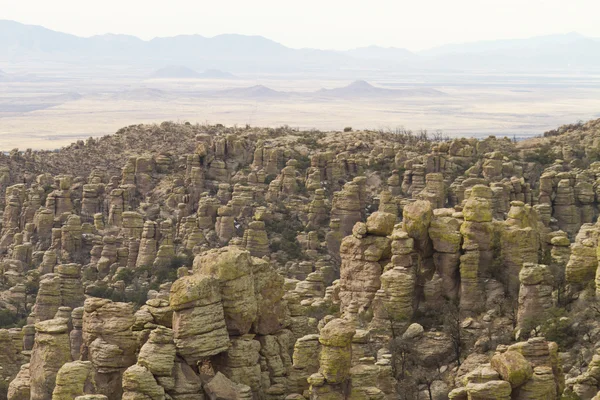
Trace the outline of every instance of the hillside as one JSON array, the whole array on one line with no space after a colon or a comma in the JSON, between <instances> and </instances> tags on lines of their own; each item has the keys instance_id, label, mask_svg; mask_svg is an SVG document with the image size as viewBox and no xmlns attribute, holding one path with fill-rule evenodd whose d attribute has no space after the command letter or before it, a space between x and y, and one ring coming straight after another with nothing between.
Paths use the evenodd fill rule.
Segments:
<instances>
[{"instance_id":1,"label":"hillside","mask_svg":"<svg viewBox=\"0 0 600 400\"><path fill-rule=\"evenodd\" d=\"M109 400L146 398L281 399L438 399L589 399L600 396L600 385L596 379L600 325L600 270L596 251L600 248L600 193L600 119L562 126L525 141L497 137L451 139L424 131L302 131L288 127L266 128L164 122L158 125L131 125L103 138L77 142L56 151L14 150L0 154L0 319L0 395L9 399L66 398ZM358 82L353 90L374 90L365 82ZM271 93L259 85L255 93Z\"/></svg>"}]
</instances>

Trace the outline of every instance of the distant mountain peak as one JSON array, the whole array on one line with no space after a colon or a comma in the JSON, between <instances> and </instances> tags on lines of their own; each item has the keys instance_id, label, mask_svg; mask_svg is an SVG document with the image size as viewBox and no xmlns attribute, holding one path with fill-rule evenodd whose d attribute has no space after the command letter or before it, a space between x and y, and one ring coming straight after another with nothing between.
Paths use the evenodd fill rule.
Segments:
<instances>
[{"instance_id":1,"label":"distant mountain peak","mask_svg":"<svg viewBox=\"0 0 600 400\"><path fill-rule=\"evenodd\" d=\"M150 76L153 78L196 78L200 76L198 72L190 68L180 65L170 65L172 66L167 66L156 71Z\"/></svg>"},{"instance_id":2,"label":"distant mountain peak","mask_svg":"<svg viewBox=\"0 0 600 400\"><path fill-rule=\"evenodd\" d=\"M228 89L215 92L216 95L221 96L231 97L246 98L266 99L271 98L277 98L286 97L289 95L286 93L277 91L261 84L260 84L249 87L247 87Z\"/></svg>"},{"instance_id":3,"label":"distant mountain peak","mask_svg":"<svg viewBox=\"0 0 600 400\"><path fill-rule=\"evenodd\" d=\"M271 93L278 92L266 86L259 84L260 85L255 85L248 88L246 89L249 91L251 91L255 93Z\"/></svg>"},{"instance_id":4,"label":"distant mountain peak","mask_svg":"<svg viewBox=\"0 0 600 400\"><path fill-rule=\"evenodd\" d=\"M366 81L364 80L356 80L348 85L347 88L360 89L370 89L375 88L375 87Z\"/></svg>"}]
</instances>

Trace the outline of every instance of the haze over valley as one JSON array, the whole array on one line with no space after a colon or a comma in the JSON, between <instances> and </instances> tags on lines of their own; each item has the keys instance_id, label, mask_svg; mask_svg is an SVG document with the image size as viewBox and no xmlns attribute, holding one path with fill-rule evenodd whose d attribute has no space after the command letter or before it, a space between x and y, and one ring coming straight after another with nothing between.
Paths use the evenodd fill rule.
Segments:
<instances>
[{"instance_id":1,"label":"haze over valley","mask_svg":"<svg viewBox=\"0 0 600 400\"><path fill-rule=\"evenodd\" d=\"M109 134L126 125L170 120L231 125L274 126L286 125L302 129L340 130L349 125L356 129L393 130L400 126L414 130L441 130L450 137L499 135L519 138L537 135L558 125L600 117L600 41L574 33L519 40L478 42L444 46L416 53L403 49L372 46L343 51L289 48L263 37L238 35L222 35L210 38L197 35L159 38L148 41L125 35L106 35L84 38L10 21L0 21L0 143L3 148L57 148L79 139Z\"/></svg>"}]
</instances>

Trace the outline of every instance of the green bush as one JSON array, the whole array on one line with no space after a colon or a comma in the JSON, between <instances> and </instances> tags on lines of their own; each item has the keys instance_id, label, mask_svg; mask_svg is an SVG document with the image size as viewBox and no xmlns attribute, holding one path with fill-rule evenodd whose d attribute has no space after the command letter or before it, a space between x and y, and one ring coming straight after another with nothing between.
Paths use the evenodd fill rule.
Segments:
<instances>
[{"instance_id":1,"label":"green bush","mask_svg":"<svg viewBox=\"0 0 600 400\"><path fill-rule=\"evenodd\" d=\"M156 268L151 271L151 273L155 280L161 283L169 281L175 281L177 278L177 271L180 267L185 266L191 267L193 263L193 257L186 255L177 255L171 259L169 263L161 267Z\"/></svg>"},{"instance_id":2,"label":"green bush","mask_svg":"<svg viewBox=\"0 0 600 400\"><path fill-rule=\"evenodd\" d=\"M124 281L127 285L131 284L133 281L136 275L134 269L124 268L120 270L119 270L115 276L115 280L119 281L120 280Z\"/></svg>"},{"instance_id":3,"label":"green bush","mask_svg":"<svg viewBox=\"0 0 600 400\"><path fill-rule=\"evenodd\" d=\"M534 162L543 165L548 165L553 164L558 157L558 155L554 153L550 145L548 144L543 144L532 152L527 154L525 157L525 161L530 162Z\"/></svg>"},{"instance_id":4,"label":"green bush","mask_svg":"<svg viewBox=\"0 0 600 400\"><path fill-rule=\"evenodd\" d=\"M266 175L265 180L265 184L269 184L274 180L276 179L277 175L275 174L268 174L270 175Z\"/></svg>"},{"instance_id":5,"label":"green bush","mask_svg":"<svg viewBox=\"0 0 600 400\"><path fill-rule=\"evenodd\" d=\"M556 342L561 349L566 349L571 347L577 340L578 336L572 327L571 320L566 317L567 313L565 309L559 308L551 308L545 312L545 320L541 326L541 330L544 336L547 340Z\"/></svg>"},{"instance_id":6,"label":"green bush","mask_svg":"<svg viewBox=\"0 0 600 400\"><path fill-rule=\"evenodd\" d=\"M93 297L103 298L110 299L110 298L112 294L112 290L108 287L103 285L101 286L88 286L86 289L86 294Z\"/></svg>"},{"instance_id":7,"label":"green bush","mask_svg":"<svg viewBox=\"0 0 600 400\"><path fill-rule=\"evenodd\" d=\"M296 155L297 165L297 170L300 171L305 171L310 167L311 163L310 159L308 156L304 155Z\"/></svg>"},{"instance_id":8,"label":"green bush","mask_svg":"<svg viewBox=\"0 0 600 400\"><path fill-rule=\"evenodd\" d=\"M134 304L137 309L146 303L148 290L152 288L147 288L137 287L135 291L122 293L114 290L114 289L107 286L94 286L92 287L87 287L86 294L93 297L108 299L114 302L130 302Z\"/></svg>"},{"instance_id":9,"label":"green bush","mask_svg":"<svg viewBox=\"0 0 600 400\"><path fill-rule=\"evenodd\" d=\"M7 395L9 384L9 382L2 379L0 379L0 400L5 400L8 398Z\"/></svg>"},{"instance_id":10,"label":"green bush","mask_svg":"<svg viewBox=\"0 0 600 400\"><path fill-rule=\"evenodd\" d=\"M19 315L9 310L4 309L0 309L0 328L10 328L15 326L19 321Z\"/></svg>"},{"instance_id":11,"label":"green bush","mask_svg":"<svg viewBox=\"0 0 600 400\"><path fill-rule=\"evenodd\" d=\"M297 239L297 233L303 230L301 222L293 218L284 218L280 220L273 218L266 221L266 229L271 239L273 234L277 234L277 239L279 240L270 240L270 248L271 252L284 251L291 259L301 259L304 255L301 247Z\"/></svg>"},{"instance_id":12,"label":"green bush","mask_svg":"<svg viewBox=\"0 0 600 400\"><path fill-rule=\"evenodd\" d=\"M38 278L33 280L27 280L25 283L26 291L27 295L36 296L38 292L39 288L39 282Z\"/></svg>"}]
</instances>

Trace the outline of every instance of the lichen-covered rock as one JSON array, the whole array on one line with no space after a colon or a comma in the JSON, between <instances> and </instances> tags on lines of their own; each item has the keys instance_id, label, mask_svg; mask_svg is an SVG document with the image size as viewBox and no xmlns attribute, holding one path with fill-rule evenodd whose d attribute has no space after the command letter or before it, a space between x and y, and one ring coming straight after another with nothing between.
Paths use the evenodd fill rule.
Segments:
<instances>
[{"instance_id":1,"label":"lichen-covered rock","mask_svg":"<svg viewBox=\"0 0 600 400\"><path fill-rule=\"evenodd\" d=\"M301 394L309 388L308 377L319 370L319 356L321 348L318 334L310 334L300 338L295 342L293 356L293 367L290 373L290 392Z\"/></svg>"},{"instance_id":2,"label":"lichen-covered rock","mask_svg":"<svg viewBox=\"0 0 600 400\"><path fill-rule=\"evenodd\" d=\"M257 318L257 304L255 294L252 259L249 252L238 247L231 246L219 249L211 250L196 257L194 261L194 269L195 273L211 276L218 280L221 294L221 299L228 331L234 335L242 335L248 333L253 323Z\"/></svg>"},{"instance_id":3,"label":"lichen-covered rock","mask_svg":"<svg viewBox=\"0 0 600 400\"><path fill-rule=\"evenodd\" d=\"M463 237L463 250L467 253L479 253L474 257L478 257L477 270L478 276L483 276L491 274L490 268L493 264L493 249L494 227L492 221L491 201L492 193L491 189L487 186L481 185L476 185L471 188L469 197L465 202L463 209L463 213L464 221L461 226L461 233ZM463 280L462 273L462 264L461 267L461 285ZM474 295L480 293L469 291Z\"/></svg>"},{"instance_id":4,"label":"lichen-covered rock","mask_svg":"<svg viewBox=\"0 0 600 400\"><path fill-rule=\"evenodd\" d=\"M532 400L553 399L557 397L557 385L553 371L551 367L544 366L540 366L534 368L532 377L523 385L514 390L513 398L520 400Z\"/></svg>"},{"instance_id":5,"label":"lichen-covered rock","mask_svg":"<svg viewBox=\"0 0 600 400\"><path fill-rule=\"evenodd\" d=\"M534 263L538 262L538 252L540 245L539 237L541 232L538 232L538 216L534 209L527 205L521 202L513 201L503 228L501 231L500 243L501 247L501 253L505 270L505 280L508 281L510 291L515 295L518 291L519 282L517 278L522 265L525 263Z\"/></svg>"},{"instance_id":6,"label":"lichen-covered rock","mask_svg":"<svg viewBox=\"0 0 600 400\"><path fill-rule=\"evenodd\" d=\"M52 400L71 400L90 391L95 391L95 383L93 378L92 365L90 361L74 361L64 364L60 369L56 377L56 384L52 396Z\"/></svg>"},{"instance_id":7,"label":"lichen-covered rock","mask_svg":"<svg viewBox=\"0 0 600 400\"><path fill-rule=\"evenodd\" d=\"M242 241L242 246L248 250L253 257L262 257L269 254L269 243L264 221L252 221L244 232L244 235Z\"/></svg>"},{"instance_id":8,"label":"lichen-covered rock","mask_svg":"<svg viewBox=\"0 0 600 400\"><path fill-rule=\"evenodd\" d=\"M249 337L234 338L231 342L231 346L227 351L220 354L213 358L213 364L215 369L223 374L234 382L246 385L250 388L255 397L259 398L264 395L264 389L261 383L261 369L259 361L260 357L259 352L261 348L260 342Z\"/></svg>"},{"instance_id":9,"label":"lichen-covered rock","mask_svg":"<svg viewBox=\"0 0 600 400\"><path fill-rule=\"evenodd\" d=\"M54 274L47 274L40 280L39 287L33 311L36 317L36 321L44 321L53 318L61 305L60 278Z\"/></svg>"},{"instance_id":10,"label":"lichen-covered rock","mask_svg":"<svg viewBox=\"0 0 600 400\"><path fill-rule=\"evenodd\" d=\"M169 301L173 311L173 323L174 341L178 352L191 366L205 357L214 355L226 350L229 345L229 341L219 287L219 282L214 278L200 274L195 274L180 278L172 284Z\"/></svg>"},{"instance_id":11,"label":"lichen-covered rock","mask_svg":"<svg viewBox=\"0 0 600 400\"><path fill-rule=\"evenodd\" d=\"M219 238L221 244L224 245L228 243L235 235L235 218L233 214L233 209L230 205L218 207L218 216L215 223L215 230Z\"/></svg>"},{"instance_id":12,"label":"lichen-covered rock","mask_svg":"<svg viewBox=\"0 0 600 400\"><path fill-rule=\"evenodd\" d=\"M345 386L342 384L333 384L326 382L324 375L320 373L316 373L311 375L308 379L309 385L309 398L314 399L341 400L345 400Z\"/></svg>"},{"instance_id":13,"label":"lichen-covered rock","mask_svg":"<svg viewBox=\"0 0 600 400\"><path fill-rule=\"evenodd\" d=\"M140 213L129 211L122 213L122 231L125 238L132 239L141 239L144 226L144 222L143 217Z\"/></svg>"},{"instance_id":14,"label":"lichen-covered rock","mask_svg":"<svg viewBox=\"0 0 600 400\"><path fill-rule=\"evenodd\" d=\"M40 400L46 400L51 398L56 382L57 373L64 364L71 361L70 346L67 322L69 321L65 319L52 319L39 322L35 325L36 330L35 343L31 353L30 366L30 385L31 399Z\"/></svg>"},{"instance_id":15,"label":"lichen-covered rock","mask_svg":"<svg viewBox=\"0 0 600 400\"><path fill-rule=\"evenodd\" d=\"M16 377L10 383L8 387L7 396L7 400L28 400L31 398L30 387L31 382L30 373L30 364L28 363L23 365L22 365Z\"/></svg>"},{"instance_id":16,"label":"lichen-covered rock","mask_svg":"<svg viewBox=\"0 0 600 400\"><path fill-rule=\"evenodd\" d=\"M19 349L14 349L11 336L10 331L5 329L0 329L0 345L2 349L0 353L0 365L3 369L0 369L0 379L9 381L16 376L19 369Z\"/></svg>"},{"instance_id":17,"label":"lichen-covered rock","mask_svg":"<svg viewBox=\"0 0 600 400\"><path fill-rule=\"evenodd\" d=\"M284 283L285 279L271 266L269 262L255 258L252 260L255 296L257 305L257 317L253 325L253 331L262 335L268 335L279 331L286 326L289 315L287 304L283 298L285 293L284 288Z\"/></svg>"},{"instance_id":18,"label":"lichen-covered rock","mask_svg":"<svg viewBox=\"0 0 600 400\"><path fill-rule=\"evenodd\" d=\"M470 196L465 203L463 210L463 213L465 221L474 222L488 222L492 221L492 214L489 200L492 198L492 193L490 188L483 185L476 185L471 188L471 192Z\"/></svg>"},{"instance_id":19,"label":"lichen-covered rock","mask_svg":"<svg viewBox=\"0 0 600 400\"><path fill-rule=\"evenodd\" d=\"M383 391L377 387L379 371L379 367L374 364L374 359L368 359L352 367L350 371L351 381L350 394L348 398L353 400L366 399L370 399L374 400L378 399L385 400L385 395Z\"/></svg>"},{"instance_id":20,"label":"lichen-covered rock","mask_svg":"<svg viewBox=\"0 0 600 400\"><path fill-rule=\"evenodd\" d=\"M523 355L517 352L511 351L507 351L502 353L496 353L491 360L491 366L499 373L503 380L508 381L513 389L523 384L533 376L533 370L529 362L525 359Z\"/></svg>"},{"instance_id":21,"label":"lichen-covered rock","mask_svg":"<svg viewBox=\"0 0 600 400\"><path fill-rule=\"evenodd\" d=\"M340 253L342 260L342 264L340 268L340 292L339 296L341 301L342 311L349 306L352 301L356 301L361 309L368 309L375 295L381 284L380 278L383 271L382 266L391 255L391 242L389 238L383 236L369 235L359 238L354 235L352 236L347 236L342 242ZM357 227L362 223L356 223Z\"/></svg>"},{"instance_id":22,"label":"lichen-covered rock","mask_svg":"<svg viewBox=\"0 0 600 400\"><path fill-rule=\"evenodd\" d=\"M469 383L466 388L469 400L507 400L511 399L511 387L510 383L506 381L497 380L483 383Z\"/></svg>"},{"instance_id":23,"label":"lichen-covered rock","mask_svg":"<svg viewBox=\"0 0 600 400\"><path fill-rule=\"evenodd\" d=\"M372 331L382 336L392 337L395 332L402 332L408 325L414 311L414 303L417 269L413 264L417 254L414 249L414 239L410 238L407 233L399 229L395 229L392 235L391 252L392 252L391 263L386 266L386 270L380 277L382 287L376 292L373 302L373 318L369 326Z\"/></svg>"},{"instance_id":24,"label":"lichen-covered rock","mask_svg":"<svg viewBox=\"0 0 600 400\"><path fill-rule=\"evenodd\" d=\"M121 379L123 371L136 362L137 339L131 330L135 321L133 307L130 303L113 302L107 299L89 298L84 303L83 326L83 341L82 352L92 364L96 372L95 380L99 393L105 395L110 399L118 399L121 395Z\"/></svg>"},{"instance_id":25,"label":"lichen-covered rock","mask_svg":"<svg viewBox=\"0 0 600 400\"><path fill-rule=\"evenodd\" d=\"M429 201L419 200L406 205L403 210L403 230L408 233L409 236L414 239L416 248L426 256L432 254L432 245L428 231L433 215L432 206Z\"/></svg>"},{"instance_id":26,"label":"lichen-covered rock","mask_svg":"<svg viewBox=\"0 0 600 400\"><path fill-rule=\"evenodd\" d=\"M314 196L311 202L308 206L307 213L307 223L306 225L307 229L318 229L324 226L327 221L328 217L328 213L327 206L325 200L325 191L319 188L315 190ZM319 186L320 188L320 181Z\"/></svg>"},{"instance_id":27,"label":"lichen-covered rock","mask_svg":"<svg viewBox=\"0 0 600 400\"><path fill-rule=\"evenodd\" d=\"M138 364L145 367L155 376L170 376L175 362L175 356L176 348L173 339L173 332L171 329L159 326L150 333L149 338L141 348L138 355Z\"/></svg>"},{"instance_id":28,"label":"lichen-covered rock","mask_svg":"<svg viewBox=\"0 0 600 400\"><path fill-rule=\"evenodd\" d=\"M459 267L460 263L460 250L462 242L462 236L460 232L460 228L462 221L453 216L455 210L451 209L436 209L433 213L433 217L428 231L433 244L434 252L433 259L437 270L442 279L442 290L444 295L449 298L457 298L459 289L460 277Z\"/></svg>"},{"instance_id":29,"label":"lichen-covered rock","mask_svg":"<svg viewBox=\"0 0 600 400\"><path fill-rule=\"evenodd\" d=\"M158 249L158 243L156 239L157 232L157 227L155 222L151 221L146 221L144 224L138 252L138 257L136 261L136 267L147 267L153 265Z\"/></svg>"},{"instance_id":30,"label":"lichen-covered rock","mask_svg":"<svg viewBox=\"0 0 600 400\"><path fill-rule=\"evenodd\" d=\"M396 222L396 216L393 214L378 211L370 215L367 219L366 225L367 233L378 236L386 236L391 234L393 230L394 226Z\"/></svg>"},{"instance_id":31,"label":"lichen-covered rock","mask_svg":"<svg viewBox=\"0 0 600 400\"><path fill-rule=\"evenodd\" d=\"M362 219L360 192L360 186L352 182L345 184L342 190L335 192L332 203L331 218L339 220L341 236L346 236L350 234L354 225Z\"/></svg>"},{"instance_id":32,"label":"lichen-covered rock","mask_svg":"<svg viewBox=\"0 0 600 400\"><path fill-rule=\"evenodd\" d=\"M73 360L79 360L81 355L81 347L83 343L83 331L82 333L83 320L82 322L84 310L83 307L78 307L72 310L71 317L71 321L73 328L69 334L71 351L71 355Z\"/></svg>"},{"instance_id":33,"label":"lichen-covered rock","mask_svg":"<svg viewBox=\"0 0 600 400\"><path fill-rule=\"evenodd\" d=\"M150 371L144 367L136 364L128 368L123 374L123 382L122 380L123 393L122 400L139 400L143 399L160 400L165 400L165 395L164 388L158 384Z\"/></svg>"},{"instance_id":34,"label":"lichen-covered rock","mask_svg":"<svg viewBox=\"0 0 600 400\"><path fill-rule=\"evenodd\" d=\"M565 280L569 283L581 286L594 279L598 268L598 259L596 253L596 249L598 246L598 238L600 234L598 227L590 224L586 224L581 227L575 238L575 242L571 246L571 253L565 269Z\"/></svg>"},{"instance_id":35,"label":"lichen-covered rock","mask_svg":"<svg viewBox=\"0 0 600 400\"><path fill-rule=\"evenodd\" d=\"M284 330L279 333L274 335L266 335L257 337L261 345L260 353L261 371L261 385L267 396L278 394L284 394L289 386L289 377L292 366L292 360L290 354L290 348L295 339L292 332L288 330Z\"/></svg>"},{"instance_id":36,"label":"lichen-covered rock","mask_svg":"<svg viewBox=\"0 0 600 400\"><path fill-rule=\"evenodd\" d=\"M413 197L428 201L432 204L433 208L441 208L445 206L446 202L446 195L447 193L446 186L444 182L444 177L442 173L430 173L425 176L425 188Z\"/></svg>"},{"instance_id":37,"label":"lichen-covered rock","mask_svg":"<svg viewBox=\"0 0 600 400\"><path fill-rule=\"evenodd\" d=\"M570 179L561 179L558 183L553 204L553 216L557 219L559 228L560 229L568 233L572 238L575 234L579 229L581 223L580 216L575 203L575 192Z\"/></svg>"},{"instance_id":38,"label":"lichen-covered rock","mask_svg":"<svg viewBox=\"0 0 600 400\"><path fill-rule=\"evenodd\" d=\"M477 309L481 303L482 299L482 292L480 286L480 273L479 269L480 261L480 252L476 250L465 252L460 258L460 278L461 282L460 287L460 309L466 311L472 311Z\"/></svg>"},{"instance_id":39,"label":"lichen-covered rock","mask_svg":"<svg viewBox=\"0 0 600 400\"><path fill-rule=\"evenodd\" d=\"M60 295L61 301L61 306L64 306L74 308L81 306L85 300L83 287L81 283L81 265L72 263L70 264L63 264L55 266L55 271L59 278Z\"/></svg>"},{"instance_id":40,"label":"lichen-covered rock","mask_svg":"<svg viewBox=\"0 0 600 400\"><path fill-rule=\"evenodd\" d=\"M517 317L518 325L522 327L532 322L537 323L541 323L545 311L553 306L552 293L554 279L548 266L540 264L533 264L529 263L523 265L519 277L521 284L518 301L519 304Z\"/></svg>"},{"instance_id":41,"label":"lichen-covered rock","mask_svg":"<svg viewBox=\"0 0 600 400\"><path fill-rule=\"evenodd\" d=\"M319 341L322 346L319 359L320 365L320 372L329 383L336 384L342 383L349 378L352 355L352 339L356 331L350 322L340 319L334 319L328 323L320 330Z\"/></svg>"},{"instance_id":42,"label":"lichen-covered rock","mask_svg":"<svg viewBox=\"0 0 600 400\"><path fill-rule=\"evenodd\" d=\"M249 386L233 382L220 372L218 372L209 382L204 385L204 389L210 400L249 400L253 398L251 390Z\"/></svg>"},{"instance_id":43,"label":"lichen-covered rock","mask_svg":"<svg viewBox=\"0 0 600 400\"><path fill-rule=\"evenodd\" d=\"M175 400L204 400L204 394L202 390L202 383L200 377L196 374L192 368L185 363L178 360L175 363L172 373L173 383L173 387L167 390L168 394Z\"/></svg>"},{"instance_id":44,"label":"lichen-covered rock","mask_svg":"<svg viewBox=\"0 0 600 400\"><path fill-rule=\"evenodd\" d=\"M515 351L521 353L534 369L534 376L539 375L539 383L543 382L547 378L541 377L547 373L540 370L536 375L536 367L548 367L552 372L556 393L562 393L565 386L565 378L559 358L558 353L558 344L546 341L543 337L534 337L524 342L520 342L513 344L508 347L508 351Z\"/></svg>"}]
</instances>

